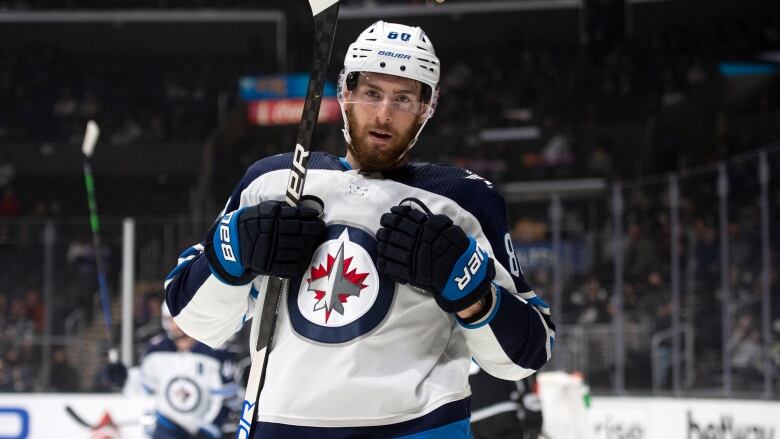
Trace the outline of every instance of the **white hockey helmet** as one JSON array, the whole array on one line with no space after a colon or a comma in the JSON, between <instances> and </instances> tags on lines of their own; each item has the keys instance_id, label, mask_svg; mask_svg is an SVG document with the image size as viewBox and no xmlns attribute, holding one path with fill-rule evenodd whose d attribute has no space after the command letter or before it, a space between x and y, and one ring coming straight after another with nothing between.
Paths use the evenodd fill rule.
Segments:
<instances>
[{"instance_id":1,"label":"white hockey helmet","mask_svg":"<svg viewBox=\"0 0 780 439\"><path fill-rule=\"evenodd\" d=\"M426 104L424 118L418 131L399 159L405 155L413 146L426 123L434 113L438 99L439 92L440 64L430 40L421 28L386 22L380 20L370 26L360 34L356 41L350 45L345 56L344 67L340 75L338 85L338 97L345 126L343 130L346 142L351 143L348 124L344 107L345 100L344 92L355 87L358 74L362 72L389 74L418 81L423 84L423 100Z\"/></svg>"}]
</instances>

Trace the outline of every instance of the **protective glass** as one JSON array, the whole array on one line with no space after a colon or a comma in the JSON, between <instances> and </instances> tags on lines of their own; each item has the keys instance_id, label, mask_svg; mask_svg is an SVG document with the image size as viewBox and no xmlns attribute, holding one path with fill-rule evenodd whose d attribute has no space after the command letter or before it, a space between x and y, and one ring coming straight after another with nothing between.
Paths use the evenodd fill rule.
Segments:
<instances>
[{"instance_id":1,"label":"protective glass","mask_svg":"<svg viewBox=\"0 0 780 439\"><path fill-rule=\"evenodd\" d=\"M418 115L428 105L420 100L423 84L415 81L420 86L408 87L413 81L405 81L398 83L386 79L389 75L374 75L367 73L359 73L354 89L348 90L346 86L343 91L343 103L367 105L374 107L378 110L380 106L385 106L392 111Z\"/></svg>"}]
</instances>

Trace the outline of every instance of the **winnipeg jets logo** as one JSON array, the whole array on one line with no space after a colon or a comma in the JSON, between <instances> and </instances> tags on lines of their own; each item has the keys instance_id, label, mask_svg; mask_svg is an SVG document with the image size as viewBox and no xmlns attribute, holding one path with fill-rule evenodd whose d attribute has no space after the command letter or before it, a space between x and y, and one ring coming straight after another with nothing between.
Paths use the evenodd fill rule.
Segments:
<instances>
[{"instance_id":1,"label":"winnipeg jets logo","mask_svg":"<svg viewBox=\"0 0 780 439\"><path fill-rule=\"evenodd\" d=\"M352 307L359 315L361 308L373 300L369 296L365 302L361 300L361 292L373 282L367 279L373 268L373 264L369 256L362 247L350 241L348 232L345 228L337 239L329 241L322 245L315 254L314 258L315 266L310 269L310 275L306 280L307 284L306 291L309 296L309 300L314 300L311 314L306 317L316 323L333 324L339 325L337 321L331 319L334 311L340 316L340 321L351 320L345 311L345 304ZM376 290L375 280L373 288L368 288L369 293Z\"/></svg>"},{"instance_id":2,"label":"winnipeg jets logo","mask_svg":"<svg viewBox=\"0 0 780 439\"><path fill-rule=\"evenodd\" d=\"M395 294L395 285L392 280L379 275L374 264L376 256L376 240L373 234L356 227L340 224L332 224L327 227L327 239L315 252L309 270L302 276L291 279L290 288L291 294L287 295L287 308L292 326L296 333L306 338L320 343L333 344L344 343L368 333L383 321L389 310Z\"/></svg>"},{"instance_id":3,"label":"winnipeg jets logo","mask_svg":"<svg viewBox=\"0 0 780 439\"><path fill-rule=\"evenodd\" d=\"M359 296L361 290L367 286L361 282L367 277L369 273L357 273L356 268L348 272L353 257L345 258L344 251L344 242L342 241L335 256L327 255L327 268L320 266L311 270L311 277L309 281L309 291L313 291L317 300L313 308L314 312L325 309L325 322L327 323L333 310L344 316L344 308L343 303L347 302L350 296Z\"/></svg>"},{"instance_id":4,"label":"winnipeg jets logo","mask_svg":"<svg viewBox=\"0 0 780 439\"><path fill-rule=\"evenodd\" d=\"M191 412L197 408L201 400L201 390L197 383L190 378L186 377L175 377L167 385L165 391L165 396L168 403L171 408L178 412L185 413Z\"/></svg>"}]
</instances>

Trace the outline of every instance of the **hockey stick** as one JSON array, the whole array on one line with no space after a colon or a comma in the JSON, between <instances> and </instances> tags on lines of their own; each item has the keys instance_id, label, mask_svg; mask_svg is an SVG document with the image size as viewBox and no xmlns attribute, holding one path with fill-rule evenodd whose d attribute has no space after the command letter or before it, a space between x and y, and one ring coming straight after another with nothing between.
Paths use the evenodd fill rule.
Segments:
<instances>
[{"instance_id":1,"label":"hockey stick","mask_svg":"<svg viewBox=\"0 0 780 439\"><path fill-rule=\"evenodd\" d=\"M66 404L65 410L72 419L79 424L91 430L95 430L105 426L100 423L91 423L87 421L81 416L70 406ZM120 422L112 422L114 427L119 427L141 425L150 425L154 423L154 416L149 415L145 415L138 418Z\"/></svg>"},{"instance_id":2,"label":"hockey stick","mask_svg":"<svg viewBox=\"0 0 780 439\"><path fill-rule=\"evenodd\" d=\"M339 5L338 0L308 0L312 12L314 24L314 43L313 66L310 78L301 121L298 128L297 143L295 148L286 191L286 202L292 206L298 206L301 199L306 173L312 137L317 122L325 79L335 35ZM246 389L246 395L242 407L241 417L236 437L240 439L252 439L254 425L258 416L258 399L264 385L269 353L275 327L280 295L288 283L285 279L270 276L267 285L259 318L257 340L252 357L252 363Z\"/></svg>"},{"instance_id":3,"label":"hockey stick","mask_svg":"<svg viewBox=\"0 0 780 439\"><path fill-rule=\"evenodd\" d=\"M98 428L100 424L93 424L88 422L83 418L70 406L66 405L65 408L66 411L71 417L74 420L79 424L92 430Z\"/></svg>"},{"instance_id":4,"label":"hockey stick","mask_svg":"<svg viewBox=\"0 0 780 439\"><path fill-rule=\"evenodd\" d=\"M97 142L100 131L98 125L92 120L88 121L82 146L83 160L83 169L88 203L90 215L90 227L91 229L98 283L106 331L107 342L110 350L114 350L112 331L113 325L106 277L100 253L101 242L99 233L100 229L91 163L91 159ZM116 353L110 351L109 356L116 356ZM118 360L112 358L112 362Z\"/></svg>"}]
</instances>

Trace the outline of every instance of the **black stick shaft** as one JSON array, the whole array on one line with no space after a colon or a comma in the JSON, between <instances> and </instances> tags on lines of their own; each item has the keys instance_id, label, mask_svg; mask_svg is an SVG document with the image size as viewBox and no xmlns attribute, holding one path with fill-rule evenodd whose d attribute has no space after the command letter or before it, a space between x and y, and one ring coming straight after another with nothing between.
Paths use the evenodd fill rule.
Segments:
<instances>
[{"instance_id":1,"label":"black stick shaft","mask_svg":"<svg viewBox=\"0 0 780 439\"><path fill-rule=\"evenodd\" d=\"M320 7L328 0L309 0L314 16L314 44L313 67L310 77L301 122L299 126L296 144L286 190L286 202L292 206L298 206L302 196L313 133L316 127L326 75L335 35L339 5L337 0L320 11ZM285 279L270 276L264 296L257 337L242 414L236 438L251 438L254 432L254 426L257 420L259 396L264 386L271 344L273 339L280 298L287 284Z\"/></svg>"}]
</instances>

